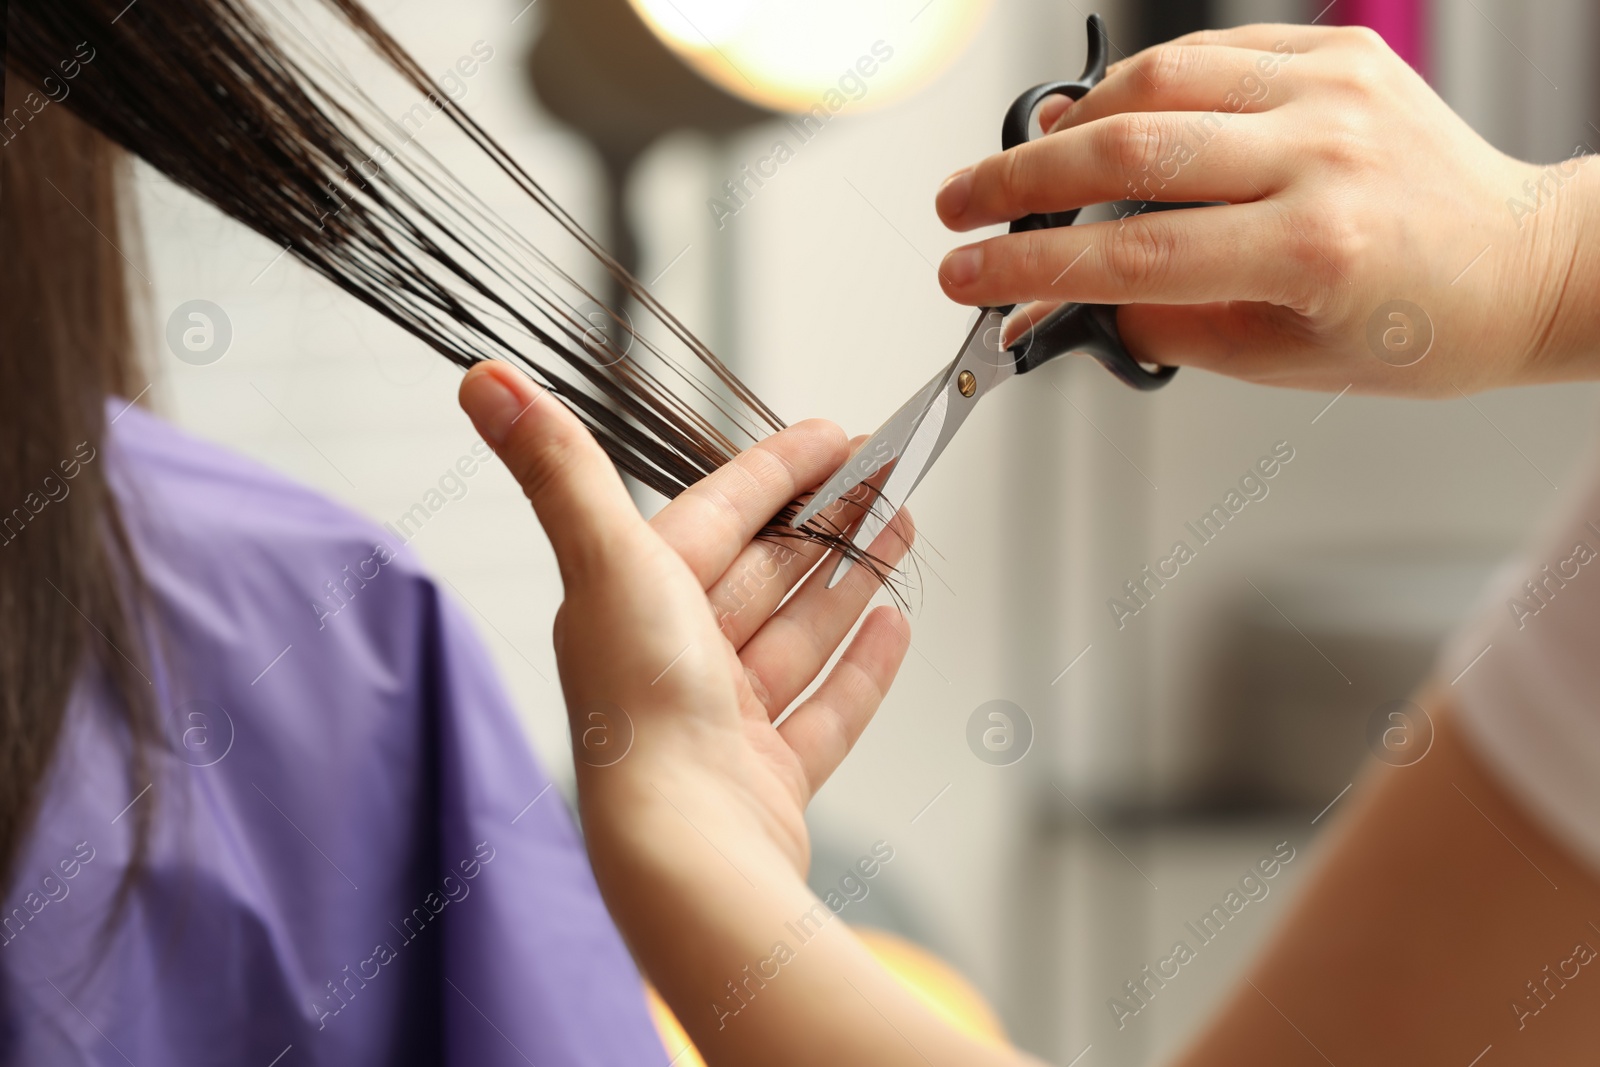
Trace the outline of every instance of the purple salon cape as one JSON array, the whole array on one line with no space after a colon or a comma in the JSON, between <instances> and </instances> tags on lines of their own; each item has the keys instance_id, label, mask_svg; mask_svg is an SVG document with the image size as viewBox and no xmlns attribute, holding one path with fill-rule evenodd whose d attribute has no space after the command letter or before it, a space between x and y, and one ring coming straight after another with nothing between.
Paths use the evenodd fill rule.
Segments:
<instances>
[{"instance_id":1,"label":"purple salon cape","mask_svg":"<svg viewBox=\"0 0 1600 1067\"><path fill-rule=\"evenodd\" d=\"M422 1064L661 1067L668 1062L649 1020L637 971L607 916L567 809L538 765L465 615L386 532L316 495L131 408L120 414L95 462L105 463L151 591L158 664L149 678L167 737L150 775L130 777L126 741L103 678L88 671L70 702L64 731L0 921L0 1063L73 1067L80 1065L278 1067ZM140 817L150 818L150 847L120 911L113 911Z\"/></svg>"}]
</instances>

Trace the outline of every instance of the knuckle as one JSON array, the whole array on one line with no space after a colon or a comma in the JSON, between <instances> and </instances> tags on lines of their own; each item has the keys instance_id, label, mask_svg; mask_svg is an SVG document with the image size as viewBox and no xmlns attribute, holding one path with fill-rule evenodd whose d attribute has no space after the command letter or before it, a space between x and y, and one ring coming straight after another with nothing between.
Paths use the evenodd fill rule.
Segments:
<instances>
[{"instance_id":1,"label":"knuckle","mask_svg":"<svg viewBox=\"0 0 1600 1067\"><path fill-rule=\"evenodd\" d=\"M854 741L848 722L848 718L840 706L848 707L857 702L853 698L856 688L854 676L860 667L853 664L841 664L838 680L832 692L814 697L807 703L806 709L809 722L810 741L818 752L825 753L829 763L838 763L848 753ZM810 782L813 790L821 784L820 779Z\"/></svg>"},{"instance_id":2,"label":"knuckle","mask_svg":"<svg viewBox=\"0 0 1600 1067\"><path fill-rule=\"evenodd\" d=\"M731 493L718 485L706 482L703 493L698 498L702 506L701 524L704 529L715 531L720 537L738 529L743 521L736 497L738 492ZM749 485L753 482L752 476L741 467L734 467L734 471Z\"/></svg>"},{"instance_id":3,"label":"knuckle","mask_svg":"<svg viewBox=\"0 0 1600 1067\"><path fill-rule=\"evenodd\" d=\"M1387 45L1382 35L1370 27L1362 25L1341 27L1337 29L1341 42L1358 50L1374 52L1381 52L1387 50Z\"/></svg>"},{"instance_id":4,"label":"knuckle","mask_svg":"<svg viewBox=\"0 0 1600 1067\"><path fill-rule=\"evenodd\" d=\"M546 436L516 448L513 469L527 499L537 507L541 500L567 479L578 458L576 450L569 444L554 436Z\"/></svg>"},{"instance_id":5,"label":"knuckle","mask_svg":"<svg viewBox=\"0 0 1600 1067\"><path fill-rule=\"evenodd\" d=\"M1107 121L1102 132L1101 153L1122 178L1130 179L1147 173L1160 162L1164 141L1164 133L1161 121L1148 113L1126 113Z\"/></svg>"},{"instance_id":6,"label":"knuckle","mask_svg":"<svg viewBox=\"0 0 1600 1067\"><path fill-rule=\"evenodd\" d=\"M1332 79L1335 84L1349 92L1361 94L1372 93L1387 80L1394 68L1394 54L1382 37L1375 31L1367 27L1343 27L1333 31L1341 47L1330 52L1329 59L1333 65Z\"/></svg>"},{"instance_id":7,"label":"knuckle","mask_svg":"<svg viewBox=\"0 0 1600 1067\"><path fill-rule=\"evenodd\" d=\"M824 418L808 418L792 425L789 429L791 433L815 440L831 447L841 447L848 442L848 436L838 424Z\"/></svg>"},{"instance_id":8,"label":"knuckle","mask_svg":"<svg viewBox=\"0 0 1600 1067\"><path fill-rule=\"evenodd\" d=\"M1023 236L1023 240L1016 242L1011 274L1012 288L1020 292L1032 293L1050 288L1048 279L1055 273L1049 270L1049 250L1045 233L1031 232Z\"/></svg>"},{"instance_id":9,"label":"knuckle","mask_svg":"<svg viewBox=\"0 0 1600 1067\"><path fill-rule=\"evenodd\" d=\"M773 707L773 695L765 680L759 672L747 665L744 669L746 679L752 694L760 705L768 711L769 716L780 710Z\"/></svg>"},{"instance_id":10,"label":"knuckle","mask_svg":"<svg viewBox=\"0 0 1600 1067\"><path fill-rule=\"evenodd\" d=\"M1348 62L1343 72L1341 80L1343 86L1348 92L1363 97L1374 96L1383 82L1386 73L1383 64L1374 57L1364 56Z\"/></svg>"},{"instance_id":11,"label":"knuckle","mask_svg":"<svg viewBox=\"0 0 1600 1067\"><path fill-rule=\"evenodd\" d=\"M733 464L738 472L741 484L738 488L735 503L747 497L764 498L771 490L792 495L797 479L795 467L789 450L785 447L799 436L791 433L788 439L780 443L769 437L736 456Z\"/></svg>"},{"instance_id":12,"label":"knuckle","mask_svg":"<svg viewBox=\"0 0 1600 1067\"><path fill-rule=\"evenodd\" d=\"M1329 129L1310 146L1312 154L1323 170L1331 169L1348 172L1365 173L1372 160L1372 143L1370 137L1357 122L1346 120Z\"/></svg>"},{"instance_id":13,"label":"knuckle","mask_svg":"<svg viewBox=\"0 0 1600 1067\"><path fill-rule=\"evenodd\" d=\"M1195 53L1180 45L1168 44L1149 49L1141 61L1140 70L1146 80L1147 87L1158 96L1165 96L1178 88L1193 71Z\"/></svg>"},{"instance_id":14,"label":"knuckle","mask_svg":"<svg viewBox=\"0 0 1600 1067\"><path fill-rule=\"evenodd\" d=\"M851 450L849 436L836 424L828 420L812 418L796 423L763 440L763 446L769 443L775 455L784 466L786 477L783 487L790 500L802 490L811 488L834 473Z\"/></svg>"},{"instance_id":15,"label":"knuckle","mask_svg":"<svg viewBox=\"0 0 1600 1067\"><path fill-rule=\"evenodd\" d=\"M1038 170L1031 161L1033 154L1031 142L1002 153L997 159L996 187L1004 207L1016 211L1026 211L1032 199L1031 183Z\"/></svg>"},{"instance_id":16,"label":"knuckle","mask_svg":"<svg viewBox=\"0 0 1600 1067\"><path fill-rule=\"evenodd\" d=\"M858 660L851 660L845 670L841 671L840 702L847 707L877 707L887 695L886 688L870 666ZM843 750L847 751L853 740L849 732L848 719L841 716L839 722L843 743Z\"/></svg>"},{"instance_id":17,"label":"knuckle","mask_svg":"<svg viewBox=\"0 0 1600 1067\"><path fill-rule=\"evenodd\" d=\"M1300 213L1289 235L1300 275L1311 287L1303 295L1311 300L1326 301L1334 290L1345 287L1364 255L1367 241L1362 230L1349 215L1337 210L1319 210Z\"/></svg>"},{"instance_id":18,"label":"knuckle","mask_svg":"<svg viewBox=\"0 0 1600 1067\"><path fill-rule=\"evenodd\" d=\"M1215 29L1203 29L1186 34L1170 43L1177 45L1184 45L1207 46L1224 45L1228 43L1226 31Z\"/></svg>"},{"instance_id":19,"label":"knuckle","mask_svg":"<svg viewBox=\"0 0 1600 1067\"><path fill-rule=\"evenodd\" d=\"M1134 294L1151 289L1167 275L1175 256L1174 237L1170 228L1148 225L1130 224L1112 231L1104 253L1107 273L1119 286Z\"/></svg>"}]
</instances>

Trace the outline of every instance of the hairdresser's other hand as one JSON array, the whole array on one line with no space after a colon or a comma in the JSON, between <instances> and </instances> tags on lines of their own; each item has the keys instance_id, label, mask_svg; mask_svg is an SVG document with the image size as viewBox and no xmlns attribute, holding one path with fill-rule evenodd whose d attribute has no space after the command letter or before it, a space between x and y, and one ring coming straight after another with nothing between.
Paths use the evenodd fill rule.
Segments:
<instances>
[{"instance_id":1,"label":"hairdresser's other hand","mask_svg":"<svg viewBox=\"0 0 1600 1067\"><path fill-rule=\"evenodd\" d=\"M887 691L909 643L907 624L892 607L874 610L826 680L779 727L772 724L816 678L879 588L859 567L837 590L826 590L821 571L785 601L822 552L799 540L775 545L751 539L786 503L823 482L848 456L846 436L832 424L809 420L763 441L674 500L647 525L606 455L572 414L513 368L492 362L472 369L461 386L461 404L522 485L553 545L566 594L555 624L555 648L571 724L585 828L599 870L610 856L634 866L641 853L678 840L684 831L717 841L735 864L765 862L773 854L802 875L809 860L803 808L842 760ZM878 554L892 560L906 551L908 526L903 522L878 540Z\"/></svg>"},{"instance_id":2,"label":"hairdresser's other hand","mask_svg":"<svg viewBox=\"0 0 1600 1067\"><path fill-rule=\"evenodd\" d=\"M1594 295L1600 275L1600 168L1585 159L1541 167L1511 159L1477 136L1375 33L1362 29L1297 26L1249 26L1190 35L1115 64L1102 83L1077 104L1047 103L1040 116L1052 133L952 177L939 192L936 208L947 225L962 232L1019 217L1123 199L1226 202L1221 206L1161 213L1028 234L999 236L951 252L939 271L946 294L965 304L998 304L1064 300L1122 304L1118 324L1133 354L1152 362L1197 366L1252 381L1319 390L1442 396L1526 382L1594 377L1600 317Z\"/></svg>"}]
</instances>

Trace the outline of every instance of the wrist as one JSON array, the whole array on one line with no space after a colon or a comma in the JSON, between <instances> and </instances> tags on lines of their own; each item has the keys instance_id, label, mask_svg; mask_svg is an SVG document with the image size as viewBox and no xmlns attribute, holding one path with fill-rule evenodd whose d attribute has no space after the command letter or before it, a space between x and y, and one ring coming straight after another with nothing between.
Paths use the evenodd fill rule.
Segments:
<instances>
[{"instance_id":1,"label":"wrist","mask_svg":"<svg viewBox=\"0 0 1600 1067\"><path fill-rule=\"evenodd\" d=\"M709 1039L708 1026L720 1038L729 982L773 955L774 942L789 938L784 925L821 907L788 856L755 828L748 816L691 780L655 775L634 777L623 787L594 791L584 802L585 838L594 872L608 909L639 965L698 1043Z\"/></svg>"},{"instance_id":2,"label":"wrist","mask_svg":"<svg viewBox=\"0 0 1600 1067\"><path fill-rule=\"evenodd\" d=\"M1600 259L1600 157L1586 156L1539 168L1534 181L1544 180L1550 207L1539 220L1541 231L1536 236L1547 262L1537 323L1541 324L1529 356L1525 382L1516 384L1600 379Z\"/></svg>"},{"instance_id":3,"label":"wrist","mask_svg":"<svg viewBox=\"0 0 1600 1067\"><path fill-rule=\"evenodd\" d=\"M653 767L636 766L621 775L622 767L584 768L579 777L580 801L586 842L600 887L621 923L640 909L657 914L664 907L693 909L717 899L717 889L729 876L743 884L755 878L754 871L772 872L772 879L804 886L804 864L775 843L772 831L752 811L756 805L733 799L739 793L722 782L708 784L704 776L659 763Z\"/></svg>"}]
</instances>

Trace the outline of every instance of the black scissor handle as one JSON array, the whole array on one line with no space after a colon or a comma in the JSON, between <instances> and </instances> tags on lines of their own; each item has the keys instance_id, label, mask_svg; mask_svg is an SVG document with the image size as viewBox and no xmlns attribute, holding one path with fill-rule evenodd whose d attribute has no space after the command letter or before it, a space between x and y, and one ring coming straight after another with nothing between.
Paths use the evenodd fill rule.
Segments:
<instances>
[{"instance_id":1,"label":"black scissor handle","mask_svg":"<svg viewBox=\"0 0 1600 1067\"><path fill-rule=\"evenodd\" d=\"M1176 374L1177 367L1160 366L1152 370L1130 356L1116 328L1115 305L1068 304L1057 310L1012 346L1017 373L1024 373L1068 351L1085 352L1100 361L1112 374L1133 388L1146 391L1162 387ZM1002 148L1008 150L1032 139L1033 113L1045 98L1060 95L1079 101L1105 77L1109 42L1103 21L1098 14L1088 15L1088 44L1084 71L1077 80L1042 83L1020 94L1007 111L1002 126ZM1010 223L1011 234L1070 226L1078 219L1080 207L1060 212L1029 214ZM1185 205L1137 202L1130 214Z\"/></svg>"},{"instance_id":2,"label":"black scissor handle","mask_svg":"<svg viewBox=\"0 0 1600 1067\"><path fill-rule=\"evenodd\" d=\"M1069 351L1087 354L1099 361L1107 370L1129 387L1144 391L1154 390L1166 384L1177 372L1176 366L1158 366L1152 370L1133 358L1126 350L1116 327L1116 305L1069 303L1057 308L1011 348L1017 374L1025 373Z\"/></svg>"},{"instance_id":3,"label":"black scissor handle","mask_svg":"<svg viewBox=\"0 0 1600 1067\"><path fill-rule=\"evenodd\" d=\"M1088 44L1084 72L1076 81L1047 82L1030 88L1017 97L1008 110L1002 123L1002 149L1009 150L1032 139L1033 114L1041 102L1051 96L1065 96L1078 101L1105 77L1109 43L1103 21L1097 13L1088 16ZM1068 211L1027 215L1011 222L1010 233L1017 233L1072 225L1080 210L1075 208Z\"/></svg>"}]
</instances>

